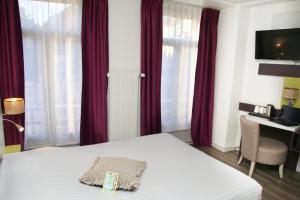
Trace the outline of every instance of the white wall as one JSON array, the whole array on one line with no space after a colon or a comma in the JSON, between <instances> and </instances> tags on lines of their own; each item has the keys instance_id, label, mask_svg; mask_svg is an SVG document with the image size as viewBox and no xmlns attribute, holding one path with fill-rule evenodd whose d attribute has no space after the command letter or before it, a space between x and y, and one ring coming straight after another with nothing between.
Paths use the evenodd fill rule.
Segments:
<instances>
[{"instance_id":1,"label":"white wall","mask_svg":"<svg viewBox=\"0 0 300 200\"><path fill-rule=\"evenodd\" d=\"M245 62L245 68L241 100L241 102L249 103L259 105L273 104L276 108L280 108L281 95L282 91L284 78L272 76L258 75L258 71L259 63L291 64L295 62L287 61L265 60L255 60L255 31L260 30L280 29L291 28L300 28L300 1L295 1L293 2L289 2L259 7L254 7L250 9L249 19L248 34ZM240 127L238 130L236 141L236 146L239 146L240 140ZM244 114L244 112L240 112L240 114Z\"/></svg>"},{"instance_id":2,"label":"white wall","mask_svg":"<svg viewBox=\"0 0 300 200\"><path fill-rule=\"evenodd\" d=\"M109 71L112 72L128 71L135 72L140 72L140 33L141 35L140 26L140 16L141 0L109 0Z\"/></svg>"},{"instance_id":3,"label":"white wall","mask_svg":"<svg viewBox=\"0 0 300 200\"><path fill-rule=\"evenodd\" d=\"M139 87L139 80L138 75L140 71L140 49L141 41L140 37L141 33L140 13L141 5L141 0L109 0L109 75L110 73L108 88L108 137L110 141L134 137L139 135L139 97L140 99L138 91Z\"/></svg>"},{"instance_id":4,"label":"white wall","mask_svg":"<svg viewBox=\"0 0 300 200\"><path fill-rule=\"evenodd\" d=\"M245 49L246 44L245 40L247 36L248 8L240 6L234 6L236 7L221 10L219 18L218 31L217 57L216 64L215 100L213 128L213 146L223 151L230 150L235 146L237 130L237 124L233 122L237 121L238 110L233 108L237 108L240 97L242 84L242 77L244 70L243 63L244 65L244 52L239 49Z\"/></svg>"},{"instance_id":5,"label":"white wall","mask_svg":"<svg viewBox=\"0 0 300 200\"><path fill-rule=\"evenodd\" d=\"M109 0L109 74L116 74L132 72L140 73L140 44L141 40L140 37L141 31L140 16L141 0ZM205 7L211 7L219 9L225 7L232 6L230 4L204 0L174 0L176 1L184 3L192 4ZM109 101L109 108L108 112L109 118L109 127L112 127L112 123L113 125L118 126L117 120L112 122L113 118L111 113L112 109L111 108L122 104L123 99L115 97L110 95L109 99L114 99L113 103ZM125 109L119 112L125 112L124 116L130 116L130 113ZM132 93L128 90L124 98L128 98ZM227 21L233 26L235 26L235 22L231 22ZM114 131L109 131L109 134L113 132ZM228 77L230 82L232 80ZM110 135L109 138L114 137Z\"/></svg>"},{"instance_id":6,"label":"white wall","mask_svg":"<svg viewBox=\"0 0 300 200\"><path fill-rule=\"evenodd\" d=\"M284 78L282 77L266 76L257 74L258 68L259 63L272 63L295 64L290 61L274 61L256 60L254 59L255 49L255 31L258 30L281 29L290 28L300 28L300 1L295 1L293 2L289 2L266 6L254 8L251 9L249 19L248 36L249 34L248 40L245 64L245 69L242 93L241 100L243 102L254 104L263 105L270 103L275 105L275 107L280 108L281 95L282 91ZM240 131L238 131L236 142L236 146L239 146L240 136ZM300 172L300 158L299 156L297 171Z\"/></svg>"},{"instance_id":7,"label":"white wall","mask_svg":"<svg viewBox=\"0 0 300 200\"><path fill-rule=\"evenodd\" d=\"M258 61L254 59L255 31L257 30L300 27L300 1L296 2L297 1L259 7L250 7L236 6L220 10L219 27L216 68L215 103L213 127L213 145L222 150L230 150L239 145L239 118L238 103L241 102L264 105L270 103L279 108L283 77L262 76L258 75ZM140 72L140 12L141 0L109 0L109 51L110 73L117 72ZM188 3L195 3L195 0L177 0ZM207 6L204 1L199 1L198 5L203 6ZM265 62L277 63L279 61L260 61Z\"/></svg>"},{"instance_id":8,"label":"white wall","mask_svg":"<svg viewBox=\"0 0 300 200\"><path fill-rule=\"evenodd\" d=\"M231 101L229 111L230 109L229 116L229 120L227 129L226 146L228 148L234 147L236 143L236 138L238 133L239 127L237 121L239 121L239 113L238 109L241 96L242 92L243 80L245 58L246 52L242 50L247 48L247 44L248 30L249 12L249 8L240 6L238 12L239 10L238 20L239 18L238 24L237 35L236 39L235 54L234 73L233 80L231 95Z\"/></svg>"},{"instance_id":9,"label":"white wall","mask_svg":"<svg viewBox=\"0 0 300 200\"><path fill-rule=\"evenodd\" d=\"M218 28L218 37L216 57L216 64L215 87L215 104L214 108L213 129L213 134L212 141L214 146L218 148L219 147L225 148L226 138L226 132L228 124L229 109L231 98L231 91L233 82L235 53L237 32L238 12L238 7L221 10L219 17Z\"/></svg>"},{"instance_id":10,"label":"white wall","mask_svg":"<svg viewBox=\"0 0 300 200\"><path fill-rule=\"evenodd\" d=\"M259 30L263 30L287 28L300 28L300 0L258 7L237 7L221 10L219 22L219 30L216 70L215 107L214 115L213 136L213 145L218 148L224 151L233 149L239 145L240 138L239 115L243 113L238 111L238 103L242 102L261 105L273 104L279 109L280 103L281 93L283 85L283 77L279 77L258 75L258 67L259 63L285 63L290 64L294 62L285 61L255 60L255 31Z\"/></svg>"},{"instance_id":11,"label":"white wall","mask_svg":"<svg viewBox=\"0 0 300 200\"><path fill-rule=\"evenodd\" d=\"M283 84L283 78L281 77L258 75L258 67L259 63L282 63L293 64L293 62L281 61L281 62L272 60L272 61L259 60L255 60L255 31L258 30L281 29L288 28L300 28L300 2L294 1L296 2L290 2L260 7L251 8L249 17L248 38L246 53L245 71L244 76L243 87L241 101L243 102L262 105L265 105L269 103L274 104L278 108L280 107L280 103L281 95Z\"/></svg>"}]
</instances>

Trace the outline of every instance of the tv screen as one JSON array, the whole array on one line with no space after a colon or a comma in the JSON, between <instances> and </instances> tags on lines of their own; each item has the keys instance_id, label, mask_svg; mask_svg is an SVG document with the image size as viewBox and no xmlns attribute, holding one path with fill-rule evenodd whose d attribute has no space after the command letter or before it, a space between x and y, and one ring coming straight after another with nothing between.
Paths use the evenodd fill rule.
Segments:
<instances>
[{"instance_id":1,"label":"tv screen","mask_svg":"<svg viewBox=\"0 0 300 200\"><path fill-rule=\"evenodd\" d=\"M300 60L300 27L295 29L284 29L276 30L260 31L256 31L256 44L255 57L256 59L287 60Z\"/></svg>"}]
</instances>

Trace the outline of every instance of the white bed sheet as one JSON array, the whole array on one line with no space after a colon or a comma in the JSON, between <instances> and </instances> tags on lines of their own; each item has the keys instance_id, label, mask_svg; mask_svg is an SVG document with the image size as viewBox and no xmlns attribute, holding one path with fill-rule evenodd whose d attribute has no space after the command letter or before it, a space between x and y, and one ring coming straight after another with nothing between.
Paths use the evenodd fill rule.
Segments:
<instances>
[{"instance_id":1,"label":"white bed sheet","mask_svg":"<svg viewBox=\"0 0 300 200\"><path fill-rule=\"evenodd\" d=\"M253 179L182 142L169 134L159 134L150 136L140 137L128 140L87 146L62 148L57 147L43 148L25 152L4 156L1 166L0 177L0 200L7 200L122 200L257 200L261 199L262 187ZM102 192L99 188L81 184L78 180L89 167L97 156L120 156L140 160L145 160L147 165L141 180L141 184L137 191L131 192L119 191L115 193Z\"/></svg>"}]
</instances>

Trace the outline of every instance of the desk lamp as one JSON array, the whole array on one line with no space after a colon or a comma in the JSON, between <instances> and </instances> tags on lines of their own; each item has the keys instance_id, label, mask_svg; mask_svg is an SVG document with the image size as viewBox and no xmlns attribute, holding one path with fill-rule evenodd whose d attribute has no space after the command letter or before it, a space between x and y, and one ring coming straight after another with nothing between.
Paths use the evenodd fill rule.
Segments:
<instances>
[{"instance_id":1,"label":"desk lamp","mask_svg":"<svg viewBox=\"0 0 300 200\"><path fill-rule=\"evenodd\" d=\"M289 100L288 101L288 105L291 106L294 104L298 96L298 89L294 88L285 88L283 89L282 98Z\"/></svg>"}]
</instances>

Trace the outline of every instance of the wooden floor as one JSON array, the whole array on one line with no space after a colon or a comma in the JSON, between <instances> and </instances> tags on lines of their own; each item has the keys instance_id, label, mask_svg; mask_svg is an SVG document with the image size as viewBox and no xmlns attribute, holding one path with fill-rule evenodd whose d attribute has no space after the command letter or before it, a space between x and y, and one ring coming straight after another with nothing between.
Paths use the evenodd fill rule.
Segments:
<instances>
[{"instance_id":1,"label":"wooden floor","mask_svg":"<svg viewBox=\"0 0 300 200\"><path fill-rule=\"evenodd\" d=\"M262 200L300 200L300 173L295 172L288 170L284 169L284 175L283 179L279 179L278 168L279 167L257 164L255 168L254 173L252 177L259 183L260 183L263 188L262 196ZM241 165L237 165L237 158L238 152L236 151L227 152L225 153L220 151L213 148L199 148L200 150L213 157L244 173L244 174L248 174L250 166L250 162L244 159Z\"/></svg>"}]
</instances>

